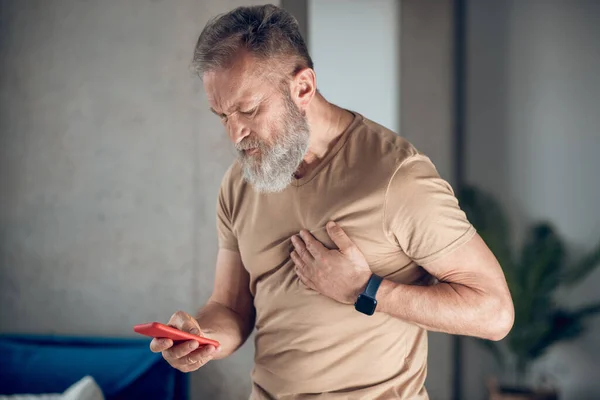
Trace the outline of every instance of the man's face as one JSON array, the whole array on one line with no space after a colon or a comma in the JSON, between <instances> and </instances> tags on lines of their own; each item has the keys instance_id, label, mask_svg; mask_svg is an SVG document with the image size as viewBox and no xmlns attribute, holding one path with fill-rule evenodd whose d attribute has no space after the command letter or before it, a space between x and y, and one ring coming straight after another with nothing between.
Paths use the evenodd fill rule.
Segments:
<instances>
[{"instance_id":1,"label":"man's face","mask_svg":"<svg viewBox=\"0 0 600 400\"><path fill-rule=\"evenodd\" d=\"M244 179L261 192L277 192L286 188L291 182L294 174L308 149L309 139L309 127L306 117L291 98L288 85L282 86L278 80L269 79L258 71L257 62L248 55L240 58L230 69L206 72L203 77L204 85L212 111L221 118L238 153L238 158L243 167Z\"/></svg>"}]
</instances>

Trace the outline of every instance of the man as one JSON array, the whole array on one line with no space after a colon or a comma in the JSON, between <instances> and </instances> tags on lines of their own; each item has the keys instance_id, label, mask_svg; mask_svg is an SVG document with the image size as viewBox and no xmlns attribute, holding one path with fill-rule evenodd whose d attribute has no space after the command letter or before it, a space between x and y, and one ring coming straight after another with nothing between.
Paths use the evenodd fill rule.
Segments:
<instances>
[{"instance_id":1,"label":"man","mask_svg":"<svg viewBox=\"0 0 600 400\"><path fill-rule=\"evenodd\" d=\"M184 372L194 371L211 360L225 358L241 346L256 327L252 399L391 399L426 399L427 330L499 340L507 334L513 323L512 302L500 265L461 211L450 186L439 177L432 162L404 139L359 114L328 103L317 90L313 65L294 18L279 7L242 7L209 22L199 37L193 60L203 81L211 109L222 121L239 155L224 177L218 198L217 219L219 247L213 296L195 317L177 311L168 323L179 329L219 340L221 348L201 347L194 341L174 345L170 339L152 340L151 349L161 353L172 366Z\"/></svg>"}]
</instances>

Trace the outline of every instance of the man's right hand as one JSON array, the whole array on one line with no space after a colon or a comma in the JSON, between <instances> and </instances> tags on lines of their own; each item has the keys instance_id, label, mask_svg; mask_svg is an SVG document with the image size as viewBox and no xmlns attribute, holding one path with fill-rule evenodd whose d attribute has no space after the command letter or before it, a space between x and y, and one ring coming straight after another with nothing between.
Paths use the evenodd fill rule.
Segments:
<instances>
[{"instance_id":1,"label":"man's right hand","mask_svg":"<svg viewBox=\"0 0 600 400\"><path fill-rule=\"evenodd\" d=\"M218 350L212 345L200 345L197 341L191 340L175 344L171 339L160 339L154 338L150 344L150 349L156 353L161 352L165 360L173 367L183 372L191 372L198 369L211 360ZM169 320L168 325L183 331L200 336L205 336L202 331L196 319L182 311L177 311Z\"/></svg>"}]
</instances>

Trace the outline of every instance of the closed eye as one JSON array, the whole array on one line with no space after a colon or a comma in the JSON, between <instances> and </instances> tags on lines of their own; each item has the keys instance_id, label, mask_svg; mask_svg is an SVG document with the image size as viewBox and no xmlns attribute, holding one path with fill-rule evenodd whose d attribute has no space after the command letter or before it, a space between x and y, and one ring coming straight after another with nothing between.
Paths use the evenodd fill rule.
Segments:
<instances>
[{"instance_id":1,"label":"closed eye","mask_svg":"<svg viewBox=\"0 0 600 400\"><path fill-rule=\"evenodd\" d=\"M254 108L246 111L240 111L240 114L247 116L251 116L252 115L257 111L258 107L258 106Z\"/></svg>"}]
</instances>

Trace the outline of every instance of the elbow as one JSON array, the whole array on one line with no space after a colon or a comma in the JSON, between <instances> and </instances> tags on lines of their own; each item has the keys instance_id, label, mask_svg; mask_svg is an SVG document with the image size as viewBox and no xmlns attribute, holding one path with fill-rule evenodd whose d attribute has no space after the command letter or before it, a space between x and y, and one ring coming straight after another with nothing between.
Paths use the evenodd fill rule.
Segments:
<instances>
[{"instance_id":1,"label":"elbow","mask_svg":"<svg viewBox=\"0 0 600 400\"><path fill-rule=\"evenodd\" d=\"M493 303L490 307L486 307L485 316L482 320L485 321L484 334L481 336L485 339L493 341L499 341L505 338L509 333L514 323L514 308L511 297L499 299L490 302Z\"/></svg>"}]
</instances>

